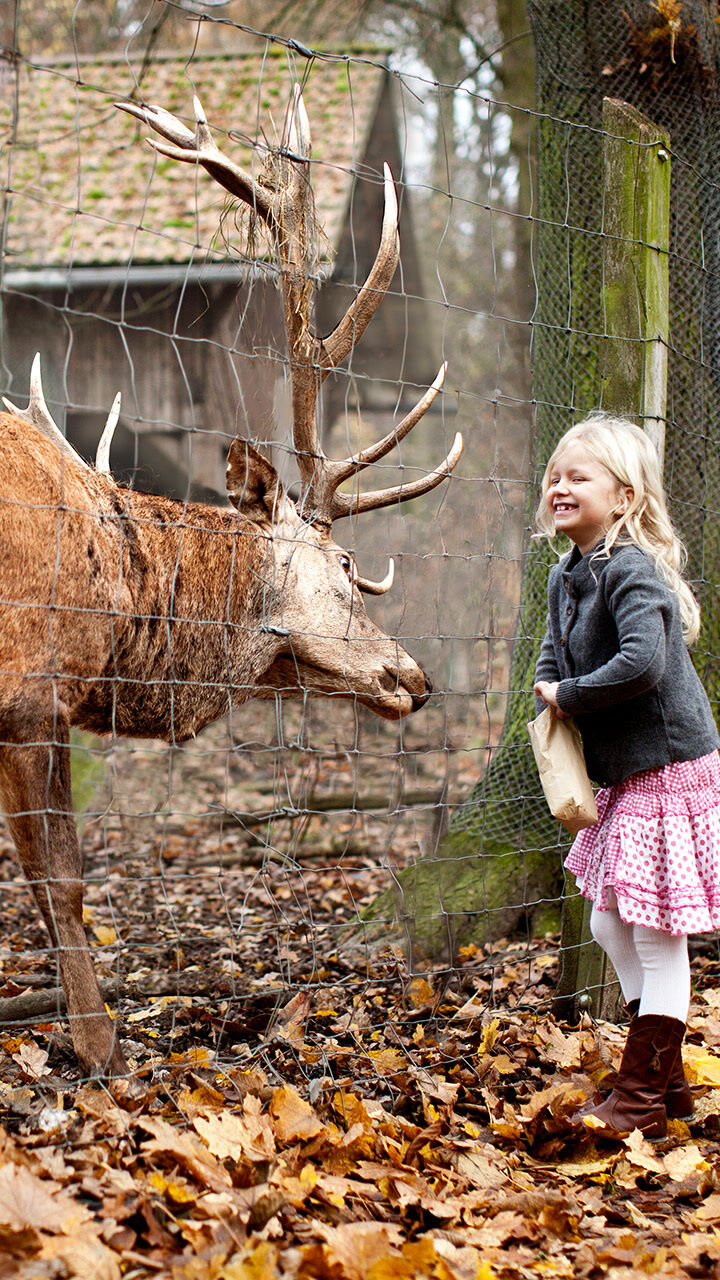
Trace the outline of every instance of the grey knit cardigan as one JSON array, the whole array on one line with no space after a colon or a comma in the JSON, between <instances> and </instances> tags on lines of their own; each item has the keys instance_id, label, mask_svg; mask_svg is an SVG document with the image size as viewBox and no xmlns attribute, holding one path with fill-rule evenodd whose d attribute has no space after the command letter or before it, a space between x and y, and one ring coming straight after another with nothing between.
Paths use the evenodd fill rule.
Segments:
<instances>
[{"instance_id":1,"label":"grey knit cardigan","mask_svg":"<svg viewBox=\"0 0 720 1280\"><path fill-rule=\"evenodd\" d=\"M548 589L548 625L535 673L536 680L559 681L557 699L560 709L574 716L581 734L590 779L604 786L617 784L633 773L704 756L718 747L718 735L710 706L683 639L677 595L659 579L653 558L634 544L614 547L609 558L598 547L583 557L576 547L551 570ZM545 705L537 698L538 711Z\"/></svg>"}]
</instances>

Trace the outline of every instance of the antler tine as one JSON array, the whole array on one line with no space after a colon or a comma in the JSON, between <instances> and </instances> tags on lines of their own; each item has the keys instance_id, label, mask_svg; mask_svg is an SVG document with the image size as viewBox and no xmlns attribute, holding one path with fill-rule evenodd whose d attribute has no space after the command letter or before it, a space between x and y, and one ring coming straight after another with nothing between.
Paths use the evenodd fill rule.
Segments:
<instances>
[{"instance_id":1,"label":"antler tine","mask_svg":"<svg viewBox=\"0 0 720 1280\"><path fill-rule=\"evenodd\" d=\"M36 353L31 367L29 404L23 411L3 396L3 402L8 410L22 421L33 425L52 441L59 450L84 469L88 469L88 464L72 446L60 430L51 415L44 397L41 378L41 360L40 353Z\"/></svg>"},{"instance_id":2,"label":"antler tine","mask_svg":"<svg viewBox=\"0 0 720 1280\"><path fill-rule=\"evenodd\" d=\"M185 162L201 164L215 181L231 194L252 207L270 227L275 227L275 212L270 194L248 173L222 153L215 143L199 99L195 96L193 100L198 133L192 133L181 121L161 107L153 105L142 106L132 103L115 103L116 107L148 125L168 141L171 145L147 139L155 151L164 156Z\"/></svg>"},{"instance_id":3,"label":"antler tine","mask_svg":"<svg viewBox=\"0 0 720 1280\"><path fill-rule=\"evenodd\" d=\"M328 463L334 485L338 486L355 473L380 460L405 438L431 406L444 382L448 362L444 362L431 385L411 411L403 418L396 428L379 441L345 460Z\"/></svg>"},{"instance_id":4,"label":"antler tine","mask_svg":"<svg viewBox=\"0 0 720 1280\"><path fill-rule=\"evenodd\" d=\"M398 230L398 205L393 178L389 166L384 164L384 212L380 243L374 263L366 280L353 302L330 335L323 342L325 360L322 375L324 379L349 353L366 328L380 304L394 275L400 255L400 246Z\"/></svg>"},{"instance_id":5,"label":"antler tine","mask_svg":"<svg viewBox=\"0 0 720 1280\"><path fill-rule=\"evenodd\" d=\"M98 445L96 456L96 471L106 474L111 474L110 461L109 462L110 449L115 429L119 418L121 403L121 393L117 392Z\"/></svg>"},{"instance_id":6,"label":"antler tine","mask_svg":"<svg viewBox=\"0 0 720 1280\"><path fill-rule=\"evenodd\" d=\"M305 108L301 90L299 85L295 85L291 104L289 105L288 136L289 147L295 153L296 157L305 161L311 159L312 149L311 133L309 119Z\"/></svg>"},{"instance_id":7,"label":"antler tine","mask_svg":"<svg viewBox=\"0 0 720 1280\"><path fill-rule=\"evenodd\" d=\"M334 463L328 460L320 444L314 411L308 413L308 406L315 403L318 385L348 355L374 315L394 274L399 257L398 208L393 179L389 166L384 165L384 213L379 247L370 273L355 299L329 337L321 342L304 334L305 360L293 366L294 439L299 469L309 507L318 511L320 519L332 521L337 513L336 490L340 483L365 463L353 459L343 463ZM386 449L382 441L380 456L391 448L396 438L395 433ZM294 318L288 325L289 334L295 322Z\"/></svg>"},{"instance_id":8,"label":"antler tine","mask_svg":"<svg viewBox=\"0 0 720 1280\"><path fill-rule=\"evenodd\" d=\"M453 472L464 448L461 434L457 432L451 449L441 464L425 476L408 484L402 484L386 489L357 494L345 494L336 492L332 494L329 519L332 521L338 518L403 502L430 491L438 485Z\"/></svg>"},{"instance_id":9,"label":"antler tine","mask_svg":"<svg viewBox=\"0 0 720 1280\"><path fill-rule=\"evenodd\" d=\"M376 582L363 578L357 573L354 576L354 583L363 594L380 595L387 593L393 585L395 564L394 559L390 556L388 572L383 580Z\"/></svg>"}]
</instances>

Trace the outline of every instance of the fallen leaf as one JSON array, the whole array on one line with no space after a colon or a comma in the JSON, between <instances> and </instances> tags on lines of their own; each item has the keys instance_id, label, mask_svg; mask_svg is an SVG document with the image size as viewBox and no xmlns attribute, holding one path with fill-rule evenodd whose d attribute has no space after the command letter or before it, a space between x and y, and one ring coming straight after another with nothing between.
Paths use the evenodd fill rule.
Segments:
<instances>
[{"instance_id":1,"label":"fallen leaf","mask_svg":"<svg viewBox=\"0 0 720 1280\"><path fill-rule=\"evenodd\" d=\"M720 1222L720 1192L715 1192L708 1196L695 1212L694 1219L703 1224Z\"/></svg>"},{"instance_id":2,"label":"fallen leaf","mask_svg":"<svg viewBox=\"0 0 720 1280\"><path fill-rule=\"evenodd\" d=\"M683 1062L688 1080L692 1083L701 1085L720 1086L720 1058L705 1047L692 1044L687 1044L683 1050Z\"/></svg>"},{"instance_id":3,"label":"fallen leaf","mask_svg":"<svg viewBox=\"0 0 720 1280\"><path fill-rule=\"evenodd\" d=\"M269 1109L274 1122L274 1129L277 1140L284 1145L298 1140L307 1141L324 1131L325 1127L313 1109L292 1086L284 1085L274 1092Z\"/></svg>"},{"instance_id":4,"label":"fallen leaf","mask_svg":"<svg viewBox=\"0 0 720 1280\"><path fill-rule=\"evenodd\" d=\"M388 1257L394 1246L402 1244L402 1232L398 1226L384 1223L359 1221L334 1227L318 1222L318 1228L325 1241L322 1251L329 1266L339 1268L342 1276L348 1280L370 1280L373 1266Z\"/></svg>"},{"instance_id":5,"label":"fallen leaf","mask_svg":"<svg viewBox=\"0 0 720 1280\"><path fill-rule=\"evenodd\" d=\"M660 1173L665 1172L662 1158L656 1155L652 1146L643 1136L640 1130L636 1129L624 1139L624 1151L625 1159L630 1163L648 1171Z\"/></svg>"},{"instance_id":6,"label":"fallen leaf","mask_svg":"<svg viewBox=\"0 0 720 1280\"><path fill-rule=\"evenodd\" d=\"M691 1143L686 1146L676 1148L668 1152L662 1157L663 1169L673 1181L682 1182L693 1173L698 1172L704 1173L709 1171L711 1166L705 1159L696 1144Z\"/></svg>"},{"instance_id":7,"label":"fallen leaf","mask_svg":"<svg viewBox=\"0 0 720 1280\"><path fill-rule=\"evenodd\" d=\"M220 1113L212 1111L192 1117L193 1126L206 1144L210 1152L220 1160L231 1159L238 1162L244 1159L251 1161L265 1161L275 1156L275 1141L269 1118L261 1113L259 1101L251 1095L246 1095L243 1114L226 1111Z\"/></svg>"},{"instance_id":8,"label":"fallen leaf","mask_svg":"<svg viewBox=\"0 0 720 1280\"><path fill-rule=\"evenodd\" d=\"M411 1004L416 1009L421 1009L433 1005L435 997L433 987L425 978L419 977L415 977L409 984L408 992Z\"/></svg>"},{"instance_id":9,"label":"fallen leaf","mask_svg":"<svg viewBox=\"0 0 720 1280\"><path fill-rule=\"evenodd\" d=\"M394 1048L387 1048L378 1050L370 1050L368 1055L375 1070L382 1076L396 1073L404 1069L407 1065L406 1055Z\"/></svg>"},{"instance_id":10,"label":"fallen leaf","mask_svg":"<svg viewBox=\"0 0 720 1280\"><path fill-rule=\"evenodd\" d=\"M186 1169L198 1182L215 1190L231 1185L231 1179L228 1172L207 1148L190 1133L180 1131L159 1117L142 1117L137 1122L141 1128L153 1135L150 1139L142 1143L142 1149L147 1154L166 1155Z\"/></svg>"},{"instance_id":11,"label":"fallen leaf","mask_svg":"<svg viewBox=\"0 0 720 1280\"><path fill-rule=\"evenodd\" d=\"M71 1240L59 1237L54 1237L45 1241L39 1255L43 1259L57 1264L62 1263L66 1274L76 1280L120 1280L122 1273L119 1259L116 1252L96 1238L88 1238L75 1237Z\"/></svg>"},{"instance_id":12,"label":"fallen leaf","mask_svg":"<svg viewBox=\"0 0 720 1280\"><path fill-rule=\"evenodd\" d=\"M45 1075L49 1074L50 1070L47 1066L48 1052L38 1046L35 1042L29 1040L23 1042L17 1052L12 1055L14 1061L18 1063L24 1075L32 1079L38 1079Z\"/></svg>"},{"instance_id":13,"label":"fallen leaf","mask_svg":"<svg viewBox=\"0 0 720 1280\"><path fill-rule=\"evenodd\" d=\"M228 1259L215 1274L218 1280L277 1280L278 1272L276 1267L278 1251L274 1245L267 1241L262 1241L254 1248L235 1255Z\"/></svg>"},{"instance_id":14,"label":"fallen leaf","mask_svg":"<svg viewBox=\"0 0 720 1280\"><path fill-rule=\"evenodd\" d=\"M108 926L98 925L93 927L92 933L100 945L104 946L114 944L117 940L117 934L115 929Z\"/></svg>"},{"instance_id":15,"label":"fallen leaf","mask_svg":"<svg viewBox=\"0 0 720 1280\"><path fill-rule=\"evenodd\" d=\"M492 1155L486 1155L480 1149L472 1152L460 1152L455 1158L454 1163L458 1173L469 1181L473 1186L486 1187L498 1189L508 1184L509 1174L505 1161L500 1157L500 1153L493 1151Z\"/></svg>"},{"instance_id":16,"label":"fallen leaf","mask_svg":"<svg viewBox=\"0 0 720 1280\"><path fill-rule=\"evenodd\" d=\"M500 1022L496 1017L484 1026L477 1052L480 1057L489 1052L494 1046L500 1032Z\"/></svg>"},{"instance_id":17,"label":"fallen leaf","mask_svg":"<svg viewBox=\"0 0 720 1280\"><path fill-rule=\"evenodd\" d=\"M53 1183L38 1177L23 1165L7 1164L0 1167L0 1222L18 1231L30 1228L39 1231L70 1233L76 1231L90 1220L90 1213Z\"/></svg>"}]
</instances>

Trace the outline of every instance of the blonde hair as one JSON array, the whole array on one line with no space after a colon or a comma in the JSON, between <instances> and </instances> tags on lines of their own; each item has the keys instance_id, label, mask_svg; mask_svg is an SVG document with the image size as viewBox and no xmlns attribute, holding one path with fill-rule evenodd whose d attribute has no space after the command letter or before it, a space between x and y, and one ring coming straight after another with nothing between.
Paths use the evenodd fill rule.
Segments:
<instances>
[{"instance_id":1,"label":"blonde hair","mask_svg":"<svg viewBox=\"0 0 720 1280\"><path fill-rule=\"evenodd\" d=\"M609 555L615 545L634 543L653 557L659 576L678 597L684 638L689 646L696 641L700 628L700 612L696 599L681 574L687 558L685 550L674 529L667 508L658 455L650 437L634 423L626 419L597 414L590 417L570 428L558 443L546 468L542 483L542 496L536 515L537 536L555 538L554 520L547 498L552 471L559 456L572 445L581 444L592 458L607 469L622 489L632 491L623 512L613 514L601 549L596 555Z\"/></svg>"}]
</instances>

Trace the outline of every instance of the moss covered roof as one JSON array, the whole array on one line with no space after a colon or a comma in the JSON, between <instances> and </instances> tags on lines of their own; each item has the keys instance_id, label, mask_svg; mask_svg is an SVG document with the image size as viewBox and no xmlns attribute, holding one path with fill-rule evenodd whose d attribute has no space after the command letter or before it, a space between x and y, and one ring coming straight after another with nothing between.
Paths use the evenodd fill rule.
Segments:
<instances>
[{"instance_id":1,"label":"moss covered roof","mask_svg":"<svg viewBox=\"0 0 720 1280\"><path fill-rule=\"evenodd\" d=\"M156 57L142 73L125 58L105 57L2 68L0 72L0 136L6 145L1 187L6 187L5 265L9 267L39 268L141 263L182 263L241 256L241 242L231 219L220 230L225 194L203 171L155 155L144 140L150 131L113 106L114 101L131 98L166 107L193 128L192 95L199 96L219 146L246 168L262 163L254 142L280 131L293 82L286 54L272 50L261 58L256 54L201 55L192 58ZM303 92L313 135L313 181L319 218L330 246L337 246L348 202L353 168L362 162L383 84L384 68L369 60L329 58L311 64Z\"/></svg>"}]
</instances>

